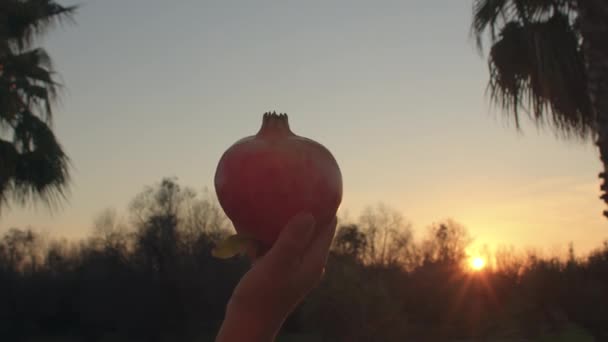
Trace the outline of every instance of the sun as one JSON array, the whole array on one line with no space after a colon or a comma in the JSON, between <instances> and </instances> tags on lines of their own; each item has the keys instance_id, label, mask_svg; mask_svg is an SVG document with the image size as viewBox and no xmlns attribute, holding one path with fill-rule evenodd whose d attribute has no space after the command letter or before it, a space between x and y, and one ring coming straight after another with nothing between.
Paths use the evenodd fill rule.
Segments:
<instances>
[{"instance_id":1,"label":"sun","mask_svg":"<svg viewBox=\"0 0 608 342\"><path fill-rule=\"evenodd\" d=\"M476 271L480 271L485 268L486 264L486 260L481 257L474 257L470 259L470 266L472 270Z\"/></svg>"}]
</instances>

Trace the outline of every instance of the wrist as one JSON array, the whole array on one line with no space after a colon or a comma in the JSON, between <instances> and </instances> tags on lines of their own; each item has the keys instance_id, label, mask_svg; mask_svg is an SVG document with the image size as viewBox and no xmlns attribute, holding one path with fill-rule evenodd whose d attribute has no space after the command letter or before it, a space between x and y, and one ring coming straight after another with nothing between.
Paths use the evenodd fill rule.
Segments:
<instances>
[{"instance_id":1,"label":"wrist","mask_svg":"<svg viewBox=\"0 0 608 342\"><path fill-rule=\"evenodd\" d=\"M262 342L273 341L278 333L283 323L285 316L272 312L266 308L255 308L249 305L244 305L240 303L231 301L226 308L225 318L217 338L216 342L248 341L257 342Z\"/></svg>"}]
</instances>

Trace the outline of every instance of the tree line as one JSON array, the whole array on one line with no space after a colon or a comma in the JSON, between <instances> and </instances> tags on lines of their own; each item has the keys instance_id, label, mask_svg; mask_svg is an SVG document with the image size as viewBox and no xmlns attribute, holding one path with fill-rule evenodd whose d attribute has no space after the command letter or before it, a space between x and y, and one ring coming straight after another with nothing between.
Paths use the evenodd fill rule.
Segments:
<instances>
[{"instance_id":1,"label":"tree line","mask_svg":"<svg viewBox=\"0 0 608 342\"><path fill-rule=\"evenodd\" d=\"M472 240L465 227L451 219L432 225L416 240L410 223L398 212L385 205L365 209L356 220L341 220L336 234L324 278L319 287L290 317L284 327L284 333L310 337L319 341L436 341L494 338L536 338L578 332L601 341L608 339L608 241L584 258L576 256L572 247L567 256L544 257L536 253L521 254L508 249L496 251L487 270L476 272L469 270L466 249ZM136 195L129 205L128 214L123 217L114 210L105 210L94 221L90 237L76 241L49 237L29 229L9 229L0 239L0 337L12 341L25 341L36 337L70 339L76 341L198 341L211 340L223 318L224 308L234 287L249 265L243 256L221 261L210 255L215 243L231 233L231 225L210 193L181 186L176 179L167 178Z\"/></svg>"}]
</instances>

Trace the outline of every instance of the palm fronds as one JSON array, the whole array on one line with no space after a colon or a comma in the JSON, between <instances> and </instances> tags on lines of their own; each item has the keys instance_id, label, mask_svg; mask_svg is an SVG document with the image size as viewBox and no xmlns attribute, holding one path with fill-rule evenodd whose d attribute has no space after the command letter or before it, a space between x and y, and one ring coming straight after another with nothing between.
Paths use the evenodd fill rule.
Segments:
<instances>
[{"instance_id":1,"label":"palm fronds","mask_svg":"<svg viewBox=\"0 0 608 342\"><path fill-rule=\"evenodd\" d=\"M3 0L0 4L0 207L7 202L9 193L14 201L22 205L39 200L51 206L56 204L65 197L70 178L69 171L69 159L51 129L52 119L52 109L57 97L60 86L56 81L51 59L44 49L31 47L35 39L43 35L48 29L65 20L71 20L76 7L64 7L51 0Z\"/></svg>"},{"instance_id":2,"label":"palm fronds","mask_svg":"<svg viewBox=\"0 0 608 342\"><path fill-rule=\"evenodd\" d=\"M489 31L491 46L488 59L490 77L488 88L491 101L514 119L518 128L520 123L520 112L524 112L537 124L549 126L559 133L569 137L591 138L595 133L593 116L587 90L586 72L581 46L581 39L575 23L572 1L562 0L479 0L474 2L474 15L472 31L477 39L478 47L482 49L482 42L485 32Z\"/></svg>"},{"instance_id":3,"label":"palm fronds","mask_svg":"<svg viewBox=\"0 0 608 342\"><path fill-rule=\"evenodd\" d=\"M0 4L0 22L5 24L0 26L0 41L4 41L8 45L12 45L20 50L24 49L31 45L36 37L41 36L56 25L66 20L73 21L73 16L77 8L76 6L62 6L51 0L3 0Z\"/></svg>"}]
</instances>

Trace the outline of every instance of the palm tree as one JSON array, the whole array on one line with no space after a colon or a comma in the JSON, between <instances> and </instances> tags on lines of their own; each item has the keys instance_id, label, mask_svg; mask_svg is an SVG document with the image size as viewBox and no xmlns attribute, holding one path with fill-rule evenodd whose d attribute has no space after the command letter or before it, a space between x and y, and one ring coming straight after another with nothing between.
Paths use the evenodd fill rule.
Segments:
<instances>
[{"instance_id":1,"label":"palm tree","mask_svg":"<svg viewBox=\"0 0 608 342\"><path fill-rule=\"evenodd\" d=\"M52 131L52 108L60 86L55 80L51 60L44 49L32 47L35 39L43 35L55 24L65 19L70 19L76 7L64 7L50 0L1 0L0 5L0 207L7 202L9 193L21 205L33 200L40 200L51 205L64 196L69 180L69 160Z\"/></svg>"},{"instance_id":2,"label":"palm tree","mask_svg":"<svg viewBox=\"0 0 608 342\"><path fill-rule=\"evenodd\" d=\"M608 168L608 0L474 0L472 31L477 40L478 46L481 50L487 32L491 45L488 58L490 77L488 88L491 101L499 107L519 125L521 112L533 119L537 124L547 126L560 135L567 138L596 139L604 169L600 176L603 180L601 197L608 205L608 179L606 175ZM608 217L608 210L603 214Z\"/></svg>"}]
</instances>

